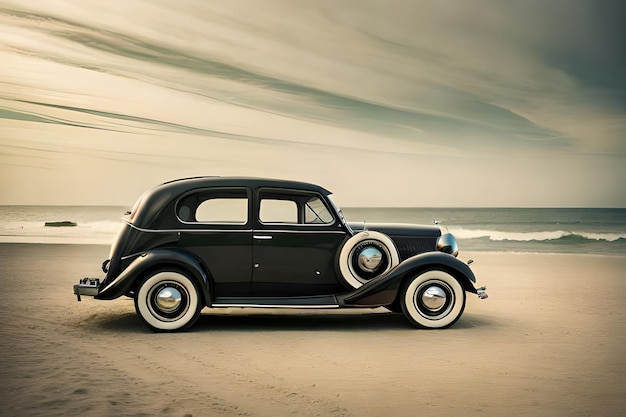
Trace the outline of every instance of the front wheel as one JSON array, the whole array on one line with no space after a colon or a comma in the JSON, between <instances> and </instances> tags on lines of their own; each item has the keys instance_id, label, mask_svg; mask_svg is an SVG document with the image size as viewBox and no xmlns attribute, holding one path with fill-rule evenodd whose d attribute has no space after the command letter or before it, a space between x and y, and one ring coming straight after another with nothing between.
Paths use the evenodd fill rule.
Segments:
<instances>
[{"instance_id":1,"label":"front wheel","mask_svg":"<svg viewBox=\"0 0 626 417\"><path fill-rule=\"evenodd\" d=\"M449 327L457 321L464 311L466 299L465 292L459 281L449 274L440 270L429 270L408 281L401 296L401 305L406 318L416 327L435 329Z\"/></svg>"},{"instance_id":2,"label":"front wheel","mask_svg":"<svg viewBox=\"0 0 626 417\"><path fill-rule=\"evenodd\" d=\"M182 272L165 270L156 272L146 277L135 293L135 308L137 313L148 327L156 331L164 331L168 332L185 330L192 326L198 318L202 307L200 301L199 293L193 281Z\"/></svg>"}]
</instances>

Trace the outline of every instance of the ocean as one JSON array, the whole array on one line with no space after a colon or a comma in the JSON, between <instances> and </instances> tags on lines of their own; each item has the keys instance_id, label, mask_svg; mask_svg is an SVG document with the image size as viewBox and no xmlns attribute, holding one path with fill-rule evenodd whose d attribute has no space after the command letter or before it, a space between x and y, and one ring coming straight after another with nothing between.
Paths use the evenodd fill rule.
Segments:
<instances>
[{"instance_id":1,"label":"ocean","mask_svg":"<svg viewBox=\"0 0 626 417\"><path fill-rule=\"evenodd\" d=\"M542 253L581 253L619 255L626 255L626 209L585 208L349 208L342 208L347 221L360 222L407 223L432 224L437 221L457 238L461 251L519 252ZM130 207L102 206L0 206L0 242L70 244L97 244L110 245L120 226L120 218ZM78 224L74 227L46 227L44 222L71 221Z\"/></svg>"},{"instance_id":2,"label":"ocean","mask_svg":"<svg viewBox=\"0 0 626 417\"><path fill-rule=\"evenodd\" d=\"M436 208L345 208L343 213L351 221L432 224L436 221L457 238L460 250L475 251L548 253L582 253L626 255L626 209L622 208Z\"/></svg>"}]
</instances>

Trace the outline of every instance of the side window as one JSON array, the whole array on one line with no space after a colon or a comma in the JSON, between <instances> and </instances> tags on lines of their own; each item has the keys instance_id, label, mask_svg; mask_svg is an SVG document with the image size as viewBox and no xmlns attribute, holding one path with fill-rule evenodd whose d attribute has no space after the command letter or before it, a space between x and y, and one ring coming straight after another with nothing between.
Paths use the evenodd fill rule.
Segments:
<instances>
[{"instance_id":1,"label":"side window","mask_svg":"<svg viewBox=\"0 0 626 417\"><path fill-rule=\"evenodd\" d=\"M296 201L290 200L263 198L260 203L260 209L259 218L262 223L283 223L298 224L298 209Z\"/></svg>"},{"instance_id":2,"label":"side window","mask_svg":"<svg viewBox=\"0 0 626 417\"><path fill-rule=\"evenodd\" d=\"M313 197L305 203L305 223L310 224L328 224L332 223L334 219L332 215L328 209L321 200L317 197Z\"/></svg>"},{"instance_id":3,"label":"side window","mask_svg":"<svg viewBox=\"0 0 626 417\"><path fill-rule=\"evenodd\" d=\"M267 223L324 225L332 224L334 221L334 217L332 213L318 195L312 193L295 190L269 189L264 189L260 193L259 219L261 223Z\"/></svg>"},{"instance_id":4,"label":"side window","mask_svg":"<svg viewBox=\"0 0 626 417\"><path fill-rule=\"evenodd\" d=\"M246 224L248 216L248 203L247 199L237 198L222 198L218 197L205 200L197 207L195 216L197 222L208 223L227 223Z\"/></svg>"},{"instance_id":5,"label":"side window","mask_svg":"<svg viewBox=\"0 0 626 417\"><path fill-rule=\"evenodd\" d=\"M248 194L246 189L217 189L215 190L206 190L186 196L177 203L176 213L179 219L184 222L195 223L236 224L246 224L248 221Z\"/></svg>"}]
</instances>

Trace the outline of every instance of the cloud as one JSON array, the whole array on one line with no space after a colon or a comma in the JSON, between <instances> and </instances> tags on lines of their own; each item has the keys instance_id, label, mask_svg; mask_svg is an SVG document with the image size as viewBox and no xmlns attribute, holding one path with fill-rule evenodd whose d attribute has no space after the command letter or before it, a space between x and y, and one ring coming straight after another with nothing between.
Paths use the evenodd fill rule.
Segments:
<instances>
[{"instance_id":1,"label":"cloud","mask_svg":"<svg viewBox=\"0 0 626 417\"><path fill-rule=\"evenodd\" d=\"M204 159L213 171L244 170L258 175L339 178L359 170L364 163L378 167L381 187L398 177L425 178L443 164L450 170L476 171L473 177L487 189L495 168L504 183L527 184L526 199L533 199L533 184L548 170L552 176L538 200L548 198L570 171L584 167L580 186L592 188L596 181L626 174L622 165L607 161L607 168L595 169L597 159L626 157L626 100L622 17L625 8L617 1L563 0L508 2L489 0L447 2L396 0L386 2L369 0L292 2L287 0L214 2L179 0L175 9L168 0L128 0L122 13L117 4L91 0L68 2L45 0L31 4L7 1L0 11L0 40L6 48L0 52L3 118L11 129L5 140L36 140L72 154L115 162L142 161L157 172L177 175L185 169L203 169ZM511 173L500 163L514 157L521 162ZM314 161L333 160L324 173ZM469 198L459 186L445 190ZM493 192L491 201L502 201L507 195ZM551 169L557 159L561 173ZM158 171L158 165L168 165L168 171ZM608 190L604 197L615 204ZM581 163L589 156L595 163ZM430 191L443 194L440 187Z\"/></svg>"}]
</instances>

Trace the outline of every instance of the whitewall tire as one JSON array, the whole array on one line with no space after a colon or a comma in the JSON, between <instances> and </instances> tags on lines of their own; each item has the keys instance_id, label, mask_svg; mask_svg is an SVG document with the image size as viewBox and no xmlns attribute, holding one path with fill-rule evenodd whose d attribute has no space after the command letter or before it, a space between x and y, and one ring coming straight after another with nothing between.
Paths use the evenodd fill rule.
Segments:
<instances>
[{"instance_id":1,"label":"whitewall tire","mask_svg":"<svg viewBox=\"0 0 626 417\"><path fill-rule=\"evenodd\" d=\"M185 330L192 326L199 317L202 306L200 301L199 292L192 280L181 272L165 270L154 273L146 277L139 287L135 294L135 308L137 313L147 326L156 331L163 331L168 332Z\"/></svg>"},{"instance_id":2,"label":"whitewall tire","mask_svg":"<svg viewBox=\"0 0 626 417\"><path fill-rule=\"evenodd\" d=\"M396 248L392 240L386 235L382 233L374 231L364 231L356 234L347 240L340 252L339 259L339 267L341 275L347 284L353 288L357 289L370 280L387 272L399 264L399 256Z\"/></svg>"},{"instance_id":3,"label":"whitewall tire","mask_svg":"<svg viewBox=\"0 0 626 417\"><path fill-rule=\"evenodd\" d=\"M416 327L433 329L449 327L459 319L465 309L466 295L464 289L457 279L446 272L439 270L429 270L413 278L407 282L401 295L401 304L403 312L409 321Z\"/></svg>"}]
</instances>

